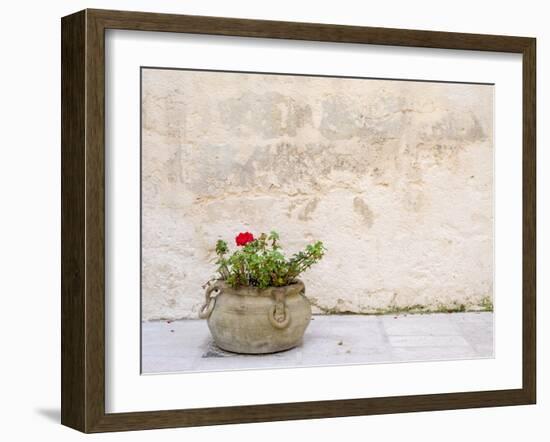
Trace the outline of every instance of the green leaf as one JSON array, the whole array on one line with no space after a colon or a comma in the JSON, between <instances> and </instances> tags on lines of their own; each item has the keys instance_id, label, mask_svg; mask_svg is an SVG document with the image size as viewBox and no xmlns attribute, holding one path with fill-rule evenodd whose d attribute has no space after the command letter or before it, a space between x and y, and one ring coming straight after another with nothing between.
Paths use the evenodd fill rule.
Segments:
<instances>
[{"instance_id":1,"label":"green leaf","mask_svg":"<svg viewBox=\"0 0 550 442\"><path fill-rule=\"evenodd\" d=\"M263 288L288 285L301 273L323 258L326 249L321 241L307 245L304 250L295 254L289 259L285 257L278 242L279 236L277 232L271 231L269 235L262 233L258 238L235 251L226 257L229 250L226 242L222 240L217 240L216 247L218 272L221 279L225 280L231 287L246 286L253 286Z\"/></svg>"}]
</instances>

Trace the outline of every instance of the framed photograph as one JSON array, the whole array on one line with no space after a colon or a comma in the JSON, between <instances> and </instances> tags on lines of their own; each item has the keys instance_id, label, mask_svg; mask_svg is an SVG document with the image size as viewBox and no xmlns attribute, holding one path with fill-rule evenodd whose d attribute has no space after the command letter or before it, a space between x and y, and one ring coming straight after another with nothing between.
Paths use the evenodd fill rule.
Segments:
<instances>
[{"instance_id":1,"label":"framed photograph","mask_svg":"<svg viewBox=\"0 0 550 442\"><path fill-rule=\"evenodd\" d=\"M534 38L99 10L83 10L62 20L62 423L84 432L97 432L530 404L536 401L536 157L535 42Z\"/></svg>"}]
</instances>

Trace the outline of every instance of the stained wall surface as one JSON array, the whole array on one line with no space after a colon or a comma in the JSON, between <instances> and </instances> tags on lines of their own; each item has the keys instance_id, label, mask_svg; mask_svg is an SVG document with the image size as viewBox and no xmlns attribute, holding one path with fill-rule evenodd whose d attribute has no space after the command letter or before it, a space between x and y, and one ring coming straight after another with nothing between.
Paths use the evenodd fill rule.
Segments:
<instances>
[{"instance_id":1,"label":"stained wall surface","mask_svg":"<svg viewBox=\"0 0 550 442\"><path fill-rule=\"evenodd\" d=\"M142 319L195 318L203 299L202 285L215 275L215 242L221 238L231 243L239 231L266 232L277 230L289 255L315 240L323 240L328 251L323 261L302 276L317 313L373 313L421 307L429 310L478 309L492 302L493 279L493 85L483 85L152 69L142 71Z\"/></svg>"}]
</instances>

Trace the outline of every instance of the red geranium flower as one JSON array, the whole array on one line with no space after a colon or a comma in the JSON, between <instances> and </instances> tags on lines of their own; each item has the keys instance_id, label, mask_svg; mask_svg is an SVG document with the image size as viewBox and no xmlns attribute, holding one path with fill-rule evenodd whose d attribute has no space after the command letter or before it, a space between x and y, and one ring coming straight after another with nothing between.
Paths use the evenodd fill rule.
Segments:
<instances>
[{"instance_id":1,"label":"red geranium flower","mask_svg":"<svg viewBox=\"0 0 550 442\"><path fill-rule=\"evenodd\" d=\"M243 246L250 242L254 241L254 238L252 233L248 232L243 232L245 233L239 233L235 238L237 246Z\"/></svg>"}]
</instances>

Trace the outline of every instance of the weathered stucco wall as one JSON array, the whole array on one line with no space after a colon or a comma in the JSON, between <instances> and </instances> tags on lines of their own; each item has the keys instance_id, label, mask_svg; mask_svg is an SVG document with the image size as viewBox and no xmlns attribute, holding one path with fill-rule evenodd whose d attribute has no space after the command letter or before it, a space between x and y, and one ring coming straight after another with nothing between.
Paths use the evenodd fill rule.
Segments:
<instances>
[{"instance_id":1,"label":"weathered stucco wall","mask_svg":"<svg viewBox=\"0 0 550 442\"><path fill-rule=\"evenodd\" d=\"M201 285L215 274L214 244L219 237L232 242L238 231L265 232L276 229L290 254L314 240L323 240L329 251L323 261L302 277L318 312L375 312L420 306L428 309L455 308L476 309L492 300L493 148L493 86L475 85L184 71L144 69L142 89L142 187L143 319L195 317L204 297Z\"/></svg>"}]
</instances>

